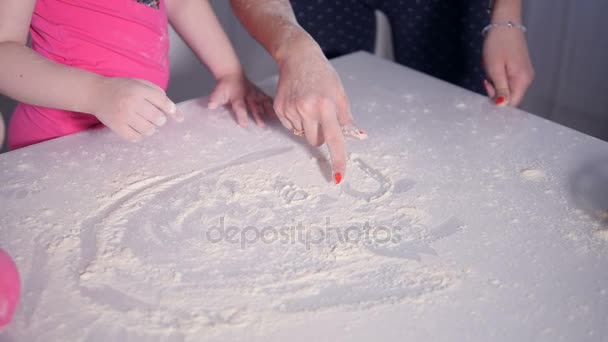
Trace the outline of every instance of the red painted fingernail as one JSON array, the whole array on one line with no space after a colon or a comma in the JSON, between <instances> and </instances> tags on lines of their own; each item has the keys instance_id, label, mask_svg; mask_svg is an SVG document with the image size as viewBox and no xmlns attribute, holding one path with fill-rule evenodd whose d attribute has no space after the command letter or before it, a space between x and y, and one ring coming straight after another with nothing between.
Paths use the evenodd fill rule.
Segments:
<instances>
[{"instance_id":1,"label":"red painted fingernail","mask_svg":"<svg viewBox=\"0 0 608 342\"><path fill-rule=\"evenodd\" d=\"M497 105L501 105L502 104L506 101L505 97L502 96L498 96L500 97L497 97L496 101L495 101Z\"/></svg>"},{"instance_id":2,"label":"red painted fingernail","mask_svg":"<svg viewBox=\"0 0 608 342\"><path fill-rule=\"evenodd\" d=\"M359 130L359 134L366 134L366 132L362 130Z\"/></svg>"},{"instance_id":3,"label":"red painted fingernail","mask_svg":"<svg viewBox=\"0 0 608 342\"><path fill-rule=\"evenodd\" d=\"M335 184L340 184L342 180L342 174L340 173L336 173L334 177L335 179Z\"/></svg>"}]
</instances>

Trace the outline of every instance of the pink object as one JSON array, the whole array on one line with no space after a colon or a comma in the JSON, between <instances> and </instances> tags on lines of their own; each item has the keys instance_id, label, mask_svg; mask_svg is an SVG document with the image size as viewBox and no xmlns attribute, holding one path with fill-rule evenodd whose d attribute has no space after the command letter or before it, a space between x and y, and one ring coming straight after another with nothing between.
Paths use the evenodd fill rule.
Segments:
<instances>
[{"instance_id":1,"label":"pink object","mask_svg":"<svg viewBox=\"0 0 608 342\"><path fill-rule=\"evenodd\" d=\"M136 78L151 81L165 90L169 79L169 68L168 51L169 47L167 15L164 0L159 1L159 9L132 0L37 0L30 27L32 48L41 55L58 63L90 71L104 76ZM8 138L9 148L14 149L84 130L100 124L93 115L21 104L15 110L9 127Z\"/></svg>"},{"instance_id":2,"label":"pink object","mask_svg":"<svg viewBox=\"0 0 608 342\"><path fill-rule=\"evenodd\" d=\"M2 113L0 113L0 145L2 145L4 141L5 129L4 124L4 120L2 116Z\"/></svg>"},{"instance_id":3,"label":"pink object","mask_svg":"<svg viewBox=\"0 0 608 342\"><path fill-rule=\"evenodd\" d=\"M16 266L13 261L7 253L0 249L0 330L7 326L11 321L19 300L20 292L20 277Z\"/></svg>"}]
</instances>

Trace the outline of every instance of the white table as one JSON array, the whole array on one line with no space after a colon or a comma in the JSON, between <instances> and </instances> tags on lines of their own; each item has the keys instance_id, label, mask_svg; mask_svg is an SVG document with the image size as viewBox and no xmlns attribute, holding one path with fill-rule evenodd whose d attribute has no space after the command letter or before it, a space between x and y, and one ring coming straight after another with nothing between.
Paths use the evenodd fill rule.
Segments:
<instances>
[{"instance_id":1,"label":"white table","mask_svg":"<svg viewBox=\"0 0 608 342\"><path fill-rule=\"evenodd\" d=\"M340 187L332 184L325 151L312 148L280 127L239 129L226 110L208 111L200 99L180 104L187 117L183 124L170 123L161 133L139 144L128 144L105 129L62 138L0 156L0 245L15 257L23 278L23 298L13 325L0 337L2 341L183 341L224 340L279 341L608 341L608 238L604 227L608 205L608 144L515 109L495 107L485 98L364 53L357 53L334 61L349 93L358 124L369 132L370 140L347 142L350 154L346 180ZM330 220L324 240L320 234L326 220Z\"/></svg>"}]
</instances>

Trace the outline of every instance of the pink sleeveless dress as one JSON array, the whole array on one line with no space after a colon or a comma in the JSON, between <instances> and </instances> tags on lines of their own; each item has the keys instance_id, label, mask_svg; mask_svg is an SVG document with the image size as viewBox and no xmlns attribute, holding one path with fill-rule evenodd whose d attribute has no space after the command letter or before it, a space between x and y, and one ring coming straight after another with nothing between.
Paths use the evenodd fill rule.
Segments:
<instances>
[{"instance_id":1,"label":"pink sleeveless dress","mask_svg":"<svg viewBox=\"0 0 608 342\"><path fill-rule=\"evenodd\" d=\"M144 79L166 89L169 77L169 63L168 56L169 44L167 11L163 0L38 0L32 18L30 30L32 49L42 56L59 63L110 77L124 77ZM9 149L15 149L84 130L101 124L96 117L90 114L67 111L24 104L19 104L12 117L8 131Z\"/></svg>"}]
</instances>

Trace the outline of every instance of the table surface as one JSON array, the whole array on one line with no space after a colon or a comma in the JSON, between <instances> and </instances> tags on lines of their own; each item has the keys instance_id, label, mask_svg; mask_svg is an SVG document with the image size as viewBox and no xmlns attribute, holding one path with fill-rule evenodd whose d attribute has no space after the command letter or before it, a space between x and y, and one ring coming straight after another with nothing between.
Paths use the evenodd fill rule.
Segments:
<instances>
[{"instance_id":1,"label":"table surface","mask_svg":"<svg viewBox=\"0 0 608 342\"><path fill-rule=\"evenodd\" d=\"M373 340L414 341L608 341L608 233L605 229L608 204L608 144L516 109L495 107L483 97L364 53L357 53L333 61L348 91L357 122L370 133L367 141L348 141L349 161L345 183L333 186L325 149L312 148L274 123L266 129L237 127L228 110L207 111L204 98L179 104L187 116L184 124L170 123L161 132L139 144L129 144L105 129L86 132L0 155L0 246L14 256L24 282L22 301L11 327L0 336L1 341L183 341L224 340L278 341L366 341Z\"/></svg>"}]
</instances>

